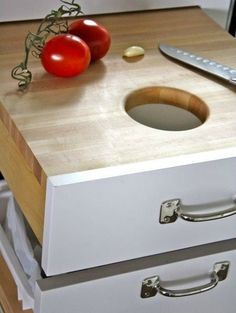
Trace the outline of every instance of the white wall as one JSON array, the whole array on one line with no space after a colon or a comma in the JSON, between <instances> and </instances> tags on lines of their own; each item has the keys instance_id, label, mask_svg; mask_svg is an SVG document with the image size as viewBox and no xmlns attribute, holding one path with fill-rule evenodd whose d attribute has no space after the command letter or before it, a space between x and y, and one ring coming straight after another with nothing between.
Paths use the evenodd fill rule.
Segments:
<instances>
[{"instance_id":1,"label":"white wall","mask_svg":"<svg viewBox=\"0 0 236 313\"><path fill-rule=\"evenodd\" d=\"M95 14L126 11L143 10L183 6L194 5L199 5L206 10L207 14L214 18L222 27L225 27L227 18L227 14L230 3L230 0L182 0L109 0L78 0L77 2L81 5L82 9L85 14ZM58 8L61 4L59 0L0 0L0 21L7 21L24 20L42 18L53 9Z\"/></svg>"}]
</instances>

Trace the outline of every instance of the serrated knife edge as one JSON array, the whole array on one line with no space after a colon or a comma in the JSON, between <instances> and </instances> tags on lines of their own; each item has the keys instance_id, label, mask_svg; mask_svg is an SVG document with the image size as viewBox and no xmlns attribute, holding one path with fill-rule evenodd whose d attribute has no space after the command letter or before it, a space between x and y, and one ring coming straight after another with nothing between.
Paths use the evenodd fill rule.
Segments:
<instances>
[{"instance_id":1,"label":"serrated knife edge","mask_svg":"<svg viewBox=\"0 0 236 313\"><path fill-rule=\"evenodd\" d=\"M222 64L215 61L190 52L179 48L161 43L160 45L159 43L159 49L165 54L172 58L199 69L225 80L234 85L236 85L236 69L230 67Z\"/></svg>"}]
</instances>

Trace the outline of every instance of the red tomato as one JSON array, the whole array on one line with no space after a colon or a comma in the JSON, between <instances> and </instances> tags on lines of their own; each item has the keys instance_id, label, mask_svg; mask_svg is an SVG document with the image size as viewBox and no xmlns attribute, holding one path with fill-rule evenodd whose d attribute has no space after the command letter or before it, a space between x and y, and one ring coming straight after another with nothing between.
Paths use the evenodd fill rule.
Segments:
<instances>
[{"instance_id":1,"label":"red tomato","mask_svg":"<svg viewBox=\"0 0 236 313\"><path fill-rule=\"evenodd\" d=\"M81 39L76 36L69 34L60 34L50 39L45 45L42 51L41 56L41 60L42 64L46 71L57 76L64 77L70 77L78 75L84 71L88 66L90 62L91 57L89 48L85 42Z\"/></svg>"},{"instance_id":2,"label":"red tomato","mask_svg":"<svg viewBox=\"0 0 236 313\"><path fill-rule=\"evenodd\" d=\"M101 25L92 20L86 19L81 19L72 23L69 27L69 33L75 35L79 37L86 42L90 49L91 55L91 61L95 61L105 56L109 49L111 41L111 38L109 32Z\"/></svg>"}]
</instances>

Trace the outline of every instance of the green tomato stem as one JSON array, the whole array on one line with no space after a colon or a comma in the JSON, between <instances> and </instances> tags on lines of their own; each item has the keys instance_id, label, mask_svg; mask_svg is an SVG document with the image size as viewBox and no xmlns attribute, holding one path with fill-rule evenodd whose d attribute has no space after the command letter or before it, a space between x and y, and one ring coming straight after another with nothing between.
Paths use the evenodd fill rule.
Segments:
<instances>
[{"instance_id":1,"label":"green tomato stem","mask_svg":"<svg viewBox=\"0 0 236 313\"><path fill-rule=\"evenodd\" d=\"M77 16L82 13L81 8L74 0L60 0L63 4L56 10L52 10L49 14L45 16L38 28L35 34L31 32L28 33L25 39L25 56L23 61L12 69L11 74L12 78L18 80L18 86L20 90L25 90L31 82L32 78L32 73L28 68L28 64L30 52L34 57L39 57L47 39L51 35L56 35L62 33L66 33L68 30L68 21L62 17L66 16Z\"/></svg>"}]
</instances>

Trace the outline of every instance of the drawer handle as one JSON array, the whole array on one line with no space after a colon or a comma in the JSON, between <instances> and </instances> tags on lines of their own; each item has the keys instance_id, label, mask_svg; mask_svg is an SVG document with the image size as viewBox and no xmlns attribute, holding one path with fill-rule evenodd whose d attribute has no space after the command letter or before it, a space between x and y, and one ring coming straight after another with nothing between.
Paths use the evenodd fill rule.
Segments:
<instances>
[{"instance_id":1,"label":"drawer handle","mask_svg":"<svg viewBox=\"0 0 236 313\"><path fill-rule=\"evenodd\" d=\"M183 206L180 199L172 199L174 200L169 200L162 203L161 205L160 214L160 218L159 220L161 224L163 224L172 223L176 221L178 217L180 217L184 220L191 222L201 222L214 220L223 218L236 214L236 206L234 206L228 209L219 211L218 212L202 214L194 214L188 213L183 211Z\"/></svg>"},{"instance_id":2,"label":"drawer handle","mask_svg":"<svg viewBox=\"0 0 236 313\"><path fill-rule=\"evenodd\" d=\"M227 276L229 267L229 261L222 262L216 263L215 262L213 270L210 274L210 282L206 284L199 286L191 288L178 290L171 290L163 288L161 285L159 276L155 276L147 278L142 282L141 295L142 298L147 298L154 297L158 293L164 296L171 297L180 297L193 295L205 292L212 289L218 285L219 281L225 280Z\"/></svg>"}]
</instances>

